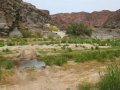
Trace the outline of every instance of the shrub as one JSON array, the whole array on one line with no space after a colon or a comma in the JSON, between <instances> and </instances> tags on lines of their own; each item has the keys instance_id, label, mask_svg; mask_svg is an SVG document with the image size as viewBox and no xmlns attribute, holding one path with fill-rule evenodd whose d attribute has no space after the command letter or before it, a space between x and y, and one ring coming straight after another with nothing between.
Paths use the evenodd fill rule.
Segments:
<instances>
[{"instance_id":1,"label":"shrub","mask_svg":"<svg viewBox=\"0 0 120 90\"><path fill-rule=\"evenodd\" d=\"M120 90L120 68L115 64L113 65L108 66L107 71L105 74L101 75L101 80L98 84L99 90Z\"/></svg>"},{"instance_id":2,"label":"shrub","mask_svg":"<svg viewBox=\"0 0 120 90\"><path fill-rule=\"evenodd\" d=\"M70 34L76 36L91 36L92 32L92 29L91 29L87 26L81 23L73 23L67 27L67 34Z\"/></svg>"}]
</instances>

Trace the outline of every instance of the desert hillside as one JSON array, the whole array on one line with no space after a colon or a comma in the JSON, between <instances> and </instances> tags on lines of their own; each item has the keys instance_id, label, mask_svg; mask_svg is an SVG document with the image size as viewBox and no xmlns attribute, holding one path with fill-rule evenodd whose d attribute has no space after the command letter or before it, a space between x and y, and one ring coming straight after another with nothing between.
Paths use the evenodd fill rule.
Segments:
<instances>
[{"instance_id":1,"label":"desert hillside","mask_svg":"<svg viewBox=\"0 0 120 90\"><path fill-rule=\"evenodd\" d=\"M100 12L96 11L91 13L84 12L80 12L76 13L78 12L74 13L75 12L71 13L61 13L53 15L51 15L52 18L59 23L63 25L67 25L74 22L77 23L81 22L86 24L90 26L97 27L101 27L105 25L109 25L107 24L108 22L110 26L110 24L114 23L117 24L119 23L116 23L120 21L119 19L120 11L120 10L116 11L112 11L105 10L101 11L98 11Z\"/></svg>"}]
</instances>

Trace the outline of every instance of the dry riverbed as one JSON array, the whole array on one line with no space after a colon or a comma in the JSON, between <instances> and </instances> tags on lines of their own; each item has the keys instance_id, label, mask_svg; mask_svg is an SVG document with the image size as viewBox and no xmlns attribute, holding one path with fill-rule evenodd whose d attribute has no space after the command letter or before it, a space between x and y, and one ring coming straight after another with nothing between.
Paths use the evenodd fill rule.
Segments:
<instances>
[{"instance_id":1,"label":"dry riverbed","mask_svg":"<svg viewBox=\"0 0 120 90\"><path fill-rule=\"evenodd\" d=\"M8 81L3 84L4 85L0 85L0 90L78 90L78 86L79 84L88 83L95 83L99 81L99 72L104 70L109 63L109 62L100 63L100 62L95 61L91 61L83 63L76 63L72 61L68 61L67 63L61 66L54 66L56 65L50 66L46 66L46 68L40 69L35 69L31 68L27 69L21 69L16 67L14 70L14 75L9 78L5 81ZM1 48L1 50L5 48L9 49L11 51L15 51L15 53L4 55L6 57L17 59L23 51L24 50L27 50L25 52L29 54L24 55L24 57L31 58L31 56L35 54L34 52L39 51L45 50L48 51L55 48L55 49L59 50L63 46L61 43L61 46L57 45L34 45L16 46L6 46ZM80 44L76 44L70 44L68 47L72 49L73 50L77 50L92 49L90 48L95 46L88 44L78 45ZM108 48L111 46L99 46L99 48Z\"/></svg>"},{"instance_id":2,"label":"dry riverbed","mask_svg":"<svg viewBox=\"0 0 120 90\"><path fill-rule=\"evenodd\" d=\"M99 81L99 71L103 70L105 68L106 64L107 63L99 63L95 61L88 62L84 63L77 63L70 61L68 63L63 65L64 66L58 67L60 66L48 66L44 69L40 69L32 70L34 69L20 70L16 70L16 75L13 77L9 79L9 84L5 85L1 85L0 90L77 90L78 85L81 84L88 82L93 83L95 83Z\"/></svg>"}]
</instances>

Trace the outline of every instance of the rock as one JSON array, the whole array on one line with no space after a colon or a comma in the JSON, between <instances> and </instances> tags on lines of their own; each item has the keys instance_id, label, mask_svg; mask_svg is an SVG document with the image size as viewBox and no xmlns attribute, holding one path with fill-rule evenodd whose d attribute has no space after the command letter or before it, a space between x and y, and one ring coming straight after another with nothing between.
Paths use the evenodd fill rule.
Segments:
<instances>
[{"instance_id":1,"label":"rock","mask_svg":"<svg viewBox=\"0 0 120 90\"><path fill-rule=\"evenodd\" d=\"M9 28L6 23L0 23L0 36L7 35L8 31L9 33Z\"/></svg>"},{"instance_id":2,"label":"rock","mask_svg":"<svg viewBox=\"0 0 120 90\"><path fill-rule=\"evenodd\" d=\"M56 24L51 18L49 14L49 11L47 10L42 10L38 9L33 5L29 3L24 2L21 0L0 0L0 23L6 23L8 27L10 27L9 31L11 32L11 30L12 30L16 27L18 27L20 32L20 30L25 30L27 28L29 31L34 32L40 32L46 30L44 27L45 24L50 23L54 25L56 25Z\"/></svg>"},{"instance_id":3,"label":"rock","mask_svg":"<svg viewBox=\"0 0 120 90\"><path fill-rule=\"evenodd\" d=\"M16 27L9 33L9 37L23 37L22 33L19 31L17 27Z\"/></svg>"},{"instance_id":4,"label":"rock","mask_svg":"<svg viewBox=\"0 0 120 90\"><path fill-rule=\"evenodd\" d=\"M22 51L21 49L20 56L19 58L22 60L34 60L38 57L37 56L36 50L31 47L27 48L29 47L25 47L25 49L24 47Z\"/></svg>"},{"instance_id":5,"label":"rock","mask_svg":"<svg viewBox=\"0 0 120 90\"><path fill-rule=\"evenodd\" d=\"M7 23L0 23L0 29L7 29L8 28L6 24Z\"/></svg>"}]
</instances>

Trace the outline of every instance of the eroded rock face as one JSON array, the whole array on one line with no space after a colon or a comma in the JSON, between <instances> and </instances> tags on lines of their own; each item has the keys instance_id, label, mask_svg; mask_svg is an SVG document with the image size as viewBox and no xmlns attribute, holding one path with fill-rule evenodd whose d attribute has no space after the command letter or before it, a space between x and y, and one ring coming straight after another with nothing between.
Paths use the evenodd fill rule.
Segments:
<instances>
[{"instance_id":1,"label":"eroded rock face","mask_svg":"<svg viewBox=\"0 0 120 90\"><path fill-rule=\"evenodd\" d=\"M51 19L49 15L49 11L45 10L41 10L36 8L36 7L29 3L24 2L21 0L0 0L0 29L1 27L1 23L5 23L7 27L11 28L8 30L11 31L16 27L20 30L22 30L27 29L32 31L34 32L38 31L37 32L43 31L46 29L42 26L44 26L44 24L48 23L55 24ZM4 28L1 29L4 31Z\"/></svg>"},{"instance_id":2,"label":"eroded rock face","mask_svg":"<svg viewBox=\"0 0 120 90\"><path fill-rule=\"evenodd\" d=\"M75 22L77 23L81 22L86 24L90 26L97 27L101 27L108 19L113 13L113 12L105 10L104 10L100 12L95 12L89 13L85 12L73 13L62 13L50 16L54 19L54 20L61 24L65 25L69 25L67 24Z\"/></svg>"},{"instance_id":3,"label":"eroded rock face","mask_svg":"<svg viewBox=\"0 0 120 90\"><path fill-rule=\"evenodd\" d=\"M118 10L112 14L109 19L105 22L104 27L109 28L115 29L115 28L119 29L118 28L120 29L120 10Z\"/></svg>"}]
</instances>

